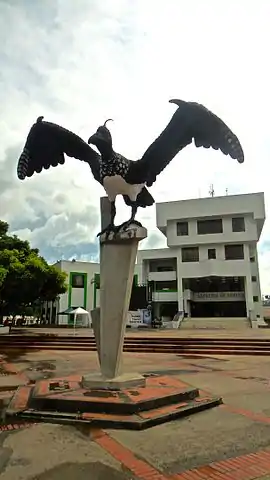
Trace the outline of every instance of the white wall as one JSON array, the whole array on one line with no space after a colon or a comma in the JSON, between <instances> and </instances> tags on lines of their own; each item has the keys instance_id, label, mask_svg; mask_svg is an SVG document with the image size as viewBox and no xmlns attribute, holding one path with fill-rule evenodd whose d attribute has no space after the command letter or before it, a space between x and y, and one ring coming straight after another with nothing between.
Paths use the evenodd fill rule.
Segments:
<instances>
[{"instance_id":1,"label":"white wall","mask_svg":"<svg viewBox=\"0 0 270 480\"><path fill-rule=\"evenodd\" d=\"M151 281L175 281L177 278L176 271L170 271L166 272L149 272L148 276L148 280Z\"/></svg>"},{"instance_id":2,"label":"white wall","mask_svg":"<svg viewBox=\"0 0 270 480\"><path fill-rule=\"evenodd\" d=\"M189 225L189 235L185 236L177 236L177 224L178 220L169 220L167 224L167 243L169 247L183 246L194 245L194 244L199 245L217 243L221 243L225 244L228 243L249 242L258 240L258 234L257 223L252 214L247 214L244 216L245 220L245 232L232 232L232 216L225 216L224 213L222 217L223 223L223 233L217 234L211 234L197 235L197 219L191 219L187 220Z\"/></svg>"},{"instance_id":3,"label":"white wall","mask_svg":"<svg viewBox=\"0 0 270 480\"><path fill-rule=\"evenodd\" d=\"M233 216L237 214L240 215L252 214L259 223L265 220L264 194L260 192L260 193L235 195L231 195L219 197L211 197L160 203L156 204L156 209L157 227L163 231L167 226L167 222L171 220L204 218L211 217L221 217L224 215Z\"/></svg>"},{"instance_id":4,"label":"white wall","mask_svg":"<svg viewBox=\"0 0 270 480\"><path fill-rule=\"evenodd\" d=\"M250 268L248 262L244 260L207 260L209 259L199 262L183 262L179 261L178 274L183 278L189 278L204 277L213 275L220 276L244 276L249 274Z\"/></svg>"},{"instance_id":5,"label":"white wall","mask_svg":"<svg viewBox=\"0 0 270 480\"><path fill-rule=\"evenodd\" d=\"M153 301L156 302L177 302L178 300L178 292L164 291L153 292Z\"/></svg>"},{"instance_id":6,"label":"white wall","mask_svg":"<svg viewBox=\"0 0 270 480\"><path fill-rule=\"evenodd\" d=\"M55 267L62 271L66 272L68 274L67 279L67 283L69 283L69 277L71 272L86 273L87 275L87 300L86 309L90 312L93 307L94 296L94 285L90 282L93 280L95 273L99 273L100 267L98 263L86 262L74 261L76 262L61 260L55 264ZM84 288L72 288L71 297L71 302L73 306L83 305L84 299ZM59 310L62 311L66 310L69 306L68 304L69 288L66 293L60 296ZM66 323L68 318L67 315L59 315L59 323Z\"/></svg>"},{"instance_id":7,"label":"white wall","mask_svg":"<svg viewBox=\"0 0 270 480\"><path fill-rule=\"evenodd\" d=\"M139 250L137 256L137 262L135 270L138 274L139 283L145 283L149 278L149 262L150 260L174 258L176 259L179 252L179 248L162 248L164 249L159 249Z\"/></svg>"}]
</instances>

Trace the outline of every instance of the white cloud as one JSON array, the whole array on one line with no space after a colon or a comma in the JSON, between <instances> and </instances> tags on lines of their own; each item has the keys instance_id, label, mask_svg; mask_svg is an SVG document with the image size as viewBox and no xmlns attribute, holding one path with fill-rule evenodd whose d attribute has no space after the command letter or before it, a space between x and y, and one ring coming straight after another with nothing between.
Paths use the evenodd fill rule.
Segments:
<instances>
[{"instance_id":1,"label":"white cloud","mask_svg":"<svg viewBox=\"0 0 270 480\"><path fill-rule=\"evenodd\" d=\"M210 183L214 183L216 194L233 193L265 191L267 206L270 199L268 191L269 156L268 113L270 103L268 57L270 3L265 1L215 0L147 0L77 0L44 0L40 2L1 1L0 6L0 54L1 64L0 87L0 129L1 133L0 156L1 191L0 196L0 218L7 219L16 231L21 231L42 249L62 243L63 254L80 254L78 245L82 244L82 255L86 255L89 241L89 256L93 255L94 237L98 229L98 206L103 190L92 178L87 166L69 158L66 165L21 182L15 178L16 159L30 127L39 114L72 130L86 139L106 118L111 117L115 120L110 126L116 150L131 158L137 159L164 127L176 108L167 102L172 97L199 101L222 117L241 139L246 154L246 164L240 165L218 152L187 147L168 167L158 179L151 191L157 201L207 196ZM139 216L146 224L151 232L155 232L155 209L151 208L140 212ZM118 218L122 220L129 214L120 201ZM270 288L269 275L263 275L263 290ZM261 258L262 269L269 271L265 253ZM270 228L267 222L262 240L269 239Z\"/></svg>"}]
</instances>

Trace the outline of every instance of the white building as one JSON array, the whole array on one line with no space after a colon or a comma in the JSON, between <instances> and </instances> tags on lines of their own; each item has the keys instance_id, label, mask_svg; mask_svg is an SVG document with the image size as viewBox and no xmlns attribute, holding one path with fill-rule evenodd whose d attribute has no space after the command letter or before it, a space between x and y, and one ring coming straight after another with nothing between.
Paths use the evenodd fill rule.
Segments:
<instances>
[{"instance_id":1,"label":"white building","mask_svg":"<svg viewBox=\"0 0 270 480\"><path fill-rule=\"evenodd\" d=\"M75 260L71 261L62 260L53 265L60 270L67 273L67 282L68 288L66 293L59 296L58 300L52 304L49 301L47 305L44 305L44 314L49 323L56 323L60 325L73 324L73 315L67 313L77 307L81 307L89 312L93 309L99 306L99 301L100 267L99 263L80 261ZM136 272L136 266L134 276L135 284L138 283L138 275Z\"/></svg>"},{"instance_id":2,"label":"white building","mask_svg":"<svg viewBox=\"0 0 270 480\"><path fill-rule=\"evenodd\" d=\"M168 248L162 249L140 250L138 254L138 269L140 282L151 281L154 314L161 316L172 316L178 311L184 311L187 317L204 318L208 317L239 318L249 318L253 323L253 327L263 323L261 295L258 263L257 246L265 220L264 193L249 194L215 197L160 203L156 205L156 219L159 230L166 236Z\"/></svg>"},{"instance_id":3,"label":"white building","mask_svg":"<svg viewBox=\"0 0 270 480\"><path fill-rule=\"evenodd\" d=\"M97 299L98 291L96 287L96 281L99 275L100 268L98 263L75 261L76 260L70 261L61 260L55 264L56 268L67 273L67 281L68 289L65 294L60 295L57 310L58 310L57 323L60 324L73 323L73 316L63 313L69 309L71 310L79 306L85 309L89 312L95 307L99 300Z\"/></svg>"},{"instance_id":4,"label":"white building","mask_svg":"<svg viewBox=\"0 0 270 480\"><path fill-rule=\"evenodd\" d=\"M199 319L202 326L206 326L206 318L225 319L228 326L228 318L232 319L231 327L237 324L237 320L249 318L253 322L253 326L264 324L262 306L258 265L257 246L265 220L264 193L237 195L160 203L156 205L157 228L166 236L168 248L145 250L139 250L135 272L135 283L151 285L152 307L155 316L173 318L178 311L184 311L187 318L183 325L192 326L193 319ZM100 267L98 263L61 260L54 265L67 273L68 291L52 306L47 306L45 315L50 323L68 324L74 321L68 310L80 306L89 312L99 305L99 277Z\"/></svg>"}]
</instances>

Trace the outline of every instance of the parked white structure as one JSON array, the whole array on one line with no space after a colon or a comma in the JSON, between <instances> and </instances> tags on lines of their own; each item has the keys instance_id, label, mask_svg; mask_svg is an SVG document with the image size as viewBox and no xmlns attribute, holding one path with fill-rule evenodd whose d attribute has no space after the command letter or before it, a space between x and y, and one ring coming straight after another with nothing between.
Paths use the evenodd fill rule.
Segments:
<instances>
[{"instance_id":1,"label":"parked white structure","mask_svg":"<svg viewBox=\"0 0 270 480\"><path fill-rule=\"evenodd\" d=\"M264 193L232 195L161 203L156 205L156 219L159 230L166 236L168 248L162 249L140 250L138 256L139 282L151 281L154 312L161 316L172 316L178 311L184 310L186 316L191 317L249 318L253 323L253 327L264 323L263 318L258 263L257 246L265 220Z\"/></svg>"}]
</instances>

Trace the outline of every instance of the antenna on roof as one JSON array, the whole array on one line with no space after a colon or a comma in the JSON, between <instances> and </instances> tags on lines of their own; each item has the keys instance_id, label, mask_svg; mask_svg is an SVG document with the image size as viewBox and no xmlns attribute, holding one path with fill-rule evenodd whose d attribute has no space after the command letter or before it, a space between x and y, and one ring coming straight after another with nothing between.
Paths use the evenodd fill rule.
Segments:
<instances>
[{"instance_id":1,"label":"antenna on roof","mask_svg":"<svg viewBox=\"0 0 270 480\"><path fill-rule=\"evenodd\" d=\"M211 197L214 197L215 191L214 190L214 186L212 183L210 186L209 193Z\"/></svg>"},{"instance_id":2,"label":"antenna on roof","mask_svg":"<svg viewBox=\"0 0 270 480\"><path fill-rule=\"evenodd\" d=\"M227 197L228 194L228 188L226 188L225 193Z\"/></svg>"}]
</instances>

